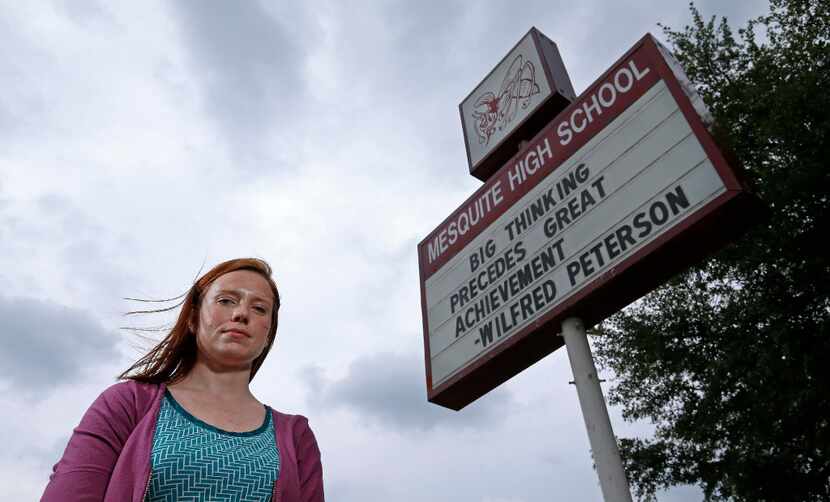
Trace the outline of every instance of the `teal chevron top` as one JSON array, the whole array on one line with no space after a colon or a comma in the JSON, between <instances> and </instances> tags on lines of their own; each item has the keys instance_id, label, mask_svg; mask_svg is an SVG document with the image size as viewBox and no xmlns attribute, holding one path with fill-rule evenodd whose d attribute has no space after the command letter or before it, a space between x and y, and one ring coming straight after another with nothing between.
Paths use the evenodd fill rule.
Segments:
<instances>
[{"instance_id":1,"label":"teal chevron top","mask_svg":"<svg viewBox=\"0 0 830 502\"><path fill-rule=\"evenodd\" d=\"M153 441L151 479L145 497L145 502L189 501L193 502L212 501L247 501L254 502L270 501L276 479L279 473L280 458L275 436L271 410L267 405L263 424L257 430L242 433L224 431L199 420L182 408L168 391L162 403Z\"/></svg>"}]
</instances>

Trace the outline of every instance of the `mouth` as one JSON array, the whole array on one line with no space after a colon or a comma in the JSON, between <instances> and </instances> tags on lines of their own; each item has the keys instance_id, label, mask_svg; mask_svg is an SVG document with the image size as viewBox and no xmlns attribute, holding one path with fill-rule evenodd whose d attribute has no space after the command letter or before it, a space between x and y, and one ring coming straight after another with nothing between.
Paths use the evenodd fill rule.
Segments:
<instances>
[{"instance_id":1,"label":"mouth","mask_svg":"<svg viewBox=\"0 0 830 502\"><path fill-rule=\"evenodd\" d=\"M222 330L222 334L227 334L234 338L249 338L250 334L244 330L235 328L227 329Z\"/></svg>"}]
</instances>

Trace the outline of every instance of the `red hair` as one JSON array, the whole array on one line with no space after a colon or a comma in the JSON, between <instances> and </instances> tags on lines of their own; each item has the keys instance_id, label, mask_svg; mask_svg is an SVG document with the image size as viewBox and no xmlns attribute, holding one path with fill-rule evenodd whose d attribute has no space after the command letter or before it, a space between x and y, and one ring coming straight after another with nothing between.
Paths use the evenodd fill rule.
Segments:
<instances>
[{"instance_id":1,"label":"red hair","mask_svg":"<svg viewBox=\"0 0 830 502\"><path fill-rule=\"evenodd\" d=\"M274 296L271 325L268 333L266 345L261 354L253 361L249 381L252 380L271 348L276 336L280 299L276 284L271 276L272 272L270 265L263 260L255 258L239 258L220 263L198 279L185 295L181 303L167 309L130 312L130 314L169 311L181 305L181 309L173 327L167 335L145 355L120 375L118 379L130 379L141 382L152 383L174 383L180 380L190 372L196 362L197 352L196 337L189 327L191 319L197 319L202 297L213 282L222 275L239 270L249 270L257 273L266 279Z\"/></svg>"}]
</instances>

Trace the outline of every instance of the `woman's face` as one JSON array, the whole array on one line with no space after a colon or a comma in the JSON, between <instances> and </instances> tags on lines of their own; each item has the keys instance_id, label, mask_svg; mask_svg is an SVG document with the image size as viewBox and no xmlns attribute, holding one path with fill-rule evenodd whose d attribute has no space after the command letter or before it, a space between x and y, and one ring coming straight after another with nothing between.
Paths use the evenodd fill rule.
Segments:
<instances>
[{"instance_id":1,"label":"woman's face","mask_svg":"<svg viewBox=\"0 0 830 502\"><path fill-rule=\"evenodd\" d=\"M267 280L257 272L246 270L237 270L218 277L209 287L202 299L198 314L198 323L196 327L198 354L199 360L211 367L221 371L241 369L251 366L252 362L261 354L267 343L267 337L272 321L274 296Z\"/></svg>"}]
</instances>

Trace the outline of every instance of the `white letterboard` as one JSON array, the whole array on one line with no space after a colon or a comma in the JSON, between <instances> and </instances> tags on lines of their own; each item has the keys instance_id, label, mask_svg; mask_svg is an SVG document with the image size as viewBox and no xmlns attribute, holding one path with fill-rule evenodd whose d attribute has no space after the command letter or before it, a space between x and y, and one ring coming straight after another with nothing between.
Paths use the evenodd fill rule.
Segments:
<instances>
[{"instance_id":1,"label":"white letterboard","mask_svg":"<svg viewBox=\"0 0 830 502\"><path fill-rule=\"evenodd\" d=\"M727 190L663 80L657 82L559 167L488 226L462 250L427 279L424 286L429 334L429 360L434 387L441 384L461 369L491 351L562 302L673 227L691 213ZM544 264L539 256L545 252L547 258Z\"/></svg>"}]
</instances>

